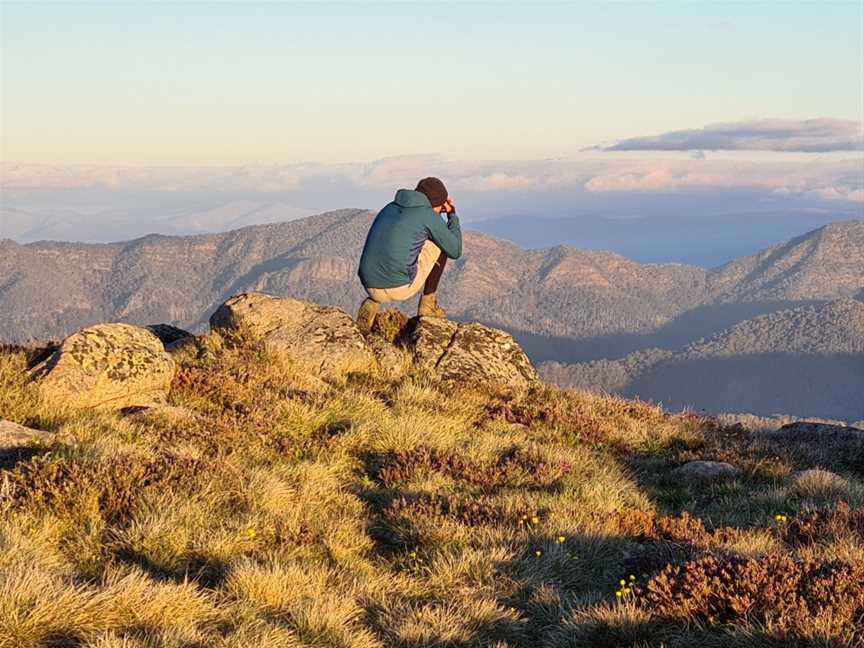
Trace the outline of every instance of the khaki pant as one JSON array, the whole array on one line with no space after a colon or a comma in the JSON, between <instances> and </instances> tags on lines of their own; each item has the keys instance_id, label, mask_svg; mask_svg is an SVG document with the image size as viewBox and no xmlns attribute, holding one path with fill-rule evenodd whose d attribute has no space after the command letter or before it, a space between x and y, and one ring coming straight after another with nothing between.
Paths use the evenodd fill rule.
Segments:
<instances>
[{"instance_id":1,"label":"khaki pant","mask_svg":"<svg viewBox=\"0 0 864 648\"><path fill-rule=\"evenodd\" d=\"M392 288L367 288L366 290L371 299L379 303L385 303L406 300L421 290L441 253L441 249L431 240L427 240L420 251L417 261L417 272L413 281L409 284Z\"/></svg>"}]
</instances>

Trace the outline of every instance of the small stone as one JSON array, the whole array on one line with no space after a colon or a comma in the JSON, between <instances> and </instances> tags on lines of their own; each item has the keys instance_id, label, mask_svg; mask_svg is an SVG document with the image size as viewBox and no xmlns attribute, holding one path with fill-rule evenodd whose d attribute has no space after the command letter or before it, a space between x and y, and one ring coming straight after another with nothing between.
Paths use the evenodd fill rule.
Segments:
<instances>
[{"instance_id":1,"label":"small stone","mask_svg":"<svg viewBox=\"0 0 864 648\"><path fill-rule=\"evenodd\" d=\"M46 442L52 439L53 433L33 429L7 420L0 420L0 448L5 449L30 446Z\"/></svg>"},{"instance_id":2,"label":"small stone","mask_svg":"<svg viewBox=\"0 0 864 648\"><path fill-rule=\"evenodd\" d=\"M689 480L704 481L710 481L734 478L740 475L741 471L736 467L728 463L722 462L696 460L685 463L672 471L673 476Z\"/></svg>"}]
</instances>

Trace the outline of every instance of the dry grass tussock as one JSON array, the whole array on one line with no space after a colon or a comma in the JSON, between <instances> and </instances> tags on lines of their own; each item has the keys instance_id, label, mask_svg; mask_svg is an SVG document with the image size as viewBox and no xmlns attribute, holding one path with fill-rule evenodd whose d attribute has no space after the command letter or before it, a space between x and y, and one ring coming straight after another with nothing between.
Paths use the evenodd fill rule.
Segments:
<instances>
[{"instance_id":1,"label":"dry grass tussock","mask_svg":"<svg viewBox=\"0 0 864 648\"><path fill-rule=\"evenodd\" d=\"M351 367L327 379L312 376L253 341L225 340L212 335L181 351L168 405L130 413L77 413L47 407L24 378L29 352L12 348L0 350L0 416L56 433L47 446L6 458L0 473L0 648L71 646L92 648L391 647L442 646L512 648L711 646L864 646L864 466L856 446L788 444L688 414L671 416L648 404L543 387L525 393L446 387L424 375ZM671 469L692 458L732 461L744 470L739 479L699 484L673 479Z\"/></svg>"}]
</instances>

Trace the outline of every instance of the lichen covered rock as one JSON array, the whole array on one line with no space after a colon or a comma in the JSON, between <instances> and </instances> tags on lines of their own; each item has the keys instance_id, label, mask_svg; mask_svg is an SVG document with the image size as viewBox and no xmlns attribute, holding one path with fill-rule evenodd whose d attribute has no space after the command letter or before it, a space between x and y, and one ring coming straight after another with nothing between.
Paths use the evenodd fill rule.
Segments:
<instances>
[{"instance_id":1,"label":"lichen covered rock","mask_svg":"<svg viewBox=\"0 0 864 648\"><path fill-rule=\"evenodd\" d=\"M536 370L522 349L508 333L476 323L460 323L443 318L415 318L409 325L406 342L413 352L415 365L429 371L442 380L463 383L486 383L516 387L527 387L539 381Z\"/></svg>"},{"instance_id":2,"label":"lichen covered rock","mask_svg":"<svg viewBox=\"0 0 864 648\"><path fill-rule=\"evenodd\" d=\"M334 368L373 363L374 358L353 319L341 309L330 306L320 306L289 298L277 297L260 293L243 293L230 298L219 307L210 318L210 327L216 331L241 331L263 339L277 350L285 353L292 359L312 369L326 373Z\"/></svg>"},{"instance_id":3,"label":"lichen covered rock","mask_svg":"<svg viewBox=\"0 0 864 648\"><path fill-rule=\"evenodd\" d=\"M158 337L146 329L121 323L111 323L87 327L70 336L47 358L31 370L31 377L36 380L43 398L69 407L80 408L96 407L116 409L164 402L174 374L175 365Z\"/></svg>"}]
</instances>

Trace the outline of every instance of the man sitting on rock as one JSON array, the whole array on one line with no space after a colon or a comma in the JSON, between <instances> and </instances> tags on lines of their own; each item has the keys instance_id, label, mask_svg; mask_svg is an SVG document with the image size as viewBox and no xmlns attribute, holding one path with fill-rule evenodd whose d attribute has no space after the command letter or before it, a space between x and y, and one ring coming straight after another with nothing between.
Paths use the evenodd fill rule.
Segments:
<instances>
[{"instance_id":1,"label":"man sitting on rock","mask_svg":"<svg viewBox=\"0 0 864 648\"><path fill-rule=\"evenodd\" d=\"M421 179L415 190L399 189L394 199L378 213L368 233L359 266L358 275L368 295L358 311L357 324L362 331L368 332L382 303L406 300L423 288L418 307L418 316L445 318L447 313L437 304L436 292L447 258L458 259L462 252L462 235L454 204L441 180L434 177ZM447 217L446 225L441 216L443 212Z\"/></svg>"}]
</instances>

